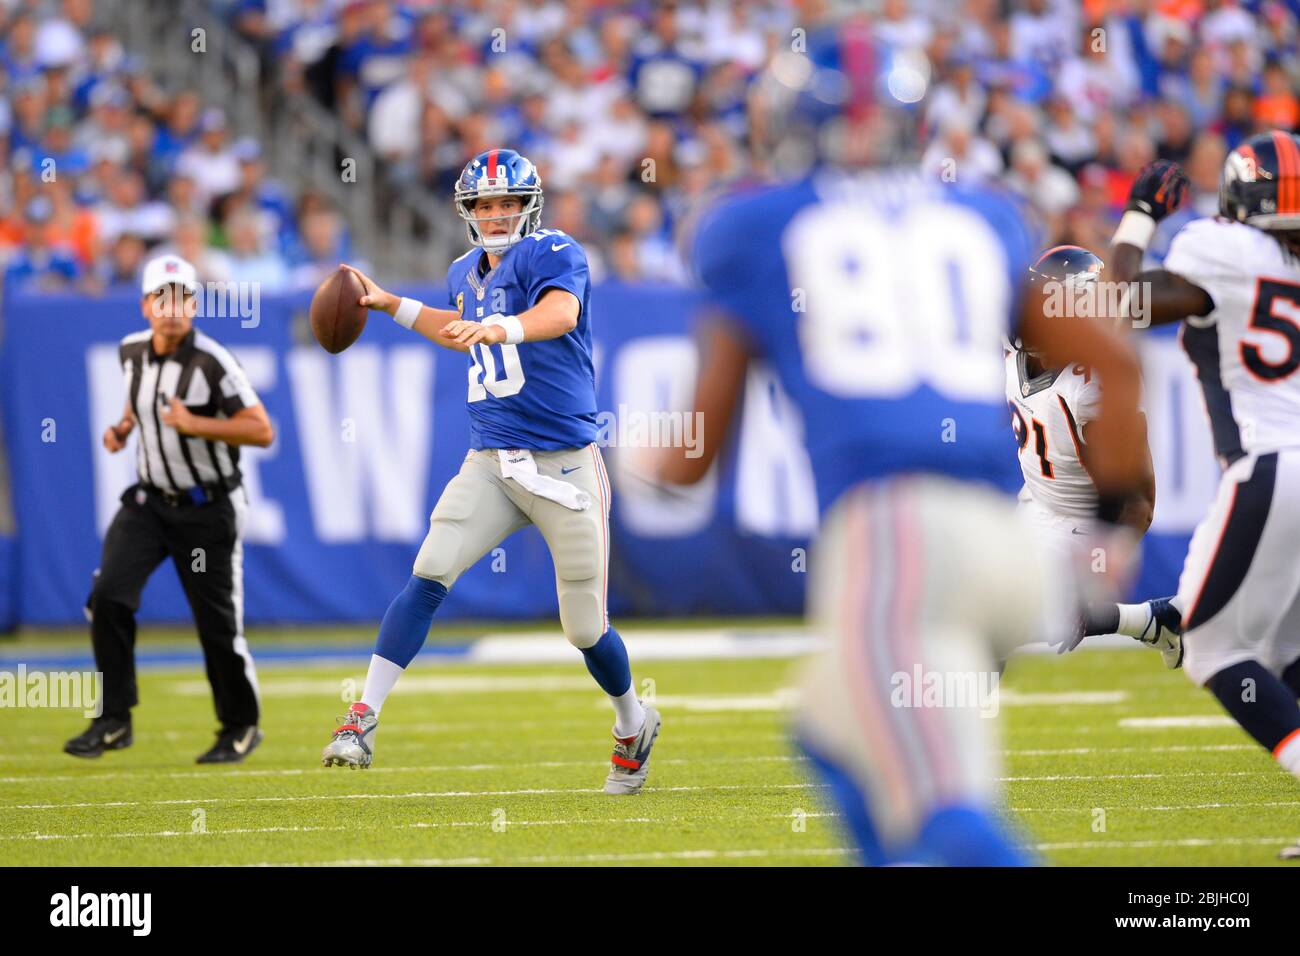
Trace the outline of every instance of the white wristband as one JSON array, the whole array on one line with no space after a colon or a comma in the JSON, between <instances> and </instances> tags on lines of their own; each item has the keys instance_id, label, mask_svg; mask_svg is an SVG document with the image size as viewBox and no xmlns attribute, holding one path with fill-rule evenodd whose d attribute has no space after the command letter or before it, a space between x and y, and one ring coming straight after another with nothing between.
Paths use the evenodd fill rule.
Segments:
<instances>
[{"instance_id":1,"label":"white wristband","mask_svg":"<svg viewBox=\"0 0 1300 956\"><path fill-rule=\"evenodd\" d=\"M1151 216L1136 210L1129 210L1124 213L1112 239L1112 245L1129 244L1145 250L1156 230L1157 224Z\"/></svg>"},{"instance_id":2,"label":"white wristband","mask_svg":"<svg viewBox=\"0 0 1300 956\"><path fill-rule=\"evenodd\" d=\"M521 321L517 316L492 316L484 321L484 325L495 325L503 327L506 332L506 344L516 345L524 342L525 336Z\"/></svg>"},{"instance_id":3,"label":"white wristband","mask_svg":"<svg viewBox=\"0 0 1300 956\"><path fill-rule=\"evenodd\" d=\"M420 301L405 297L400 300L399 305L393 317L396 323L407 329L412 329L424 305Z\"/></svg>"}]
</instances>

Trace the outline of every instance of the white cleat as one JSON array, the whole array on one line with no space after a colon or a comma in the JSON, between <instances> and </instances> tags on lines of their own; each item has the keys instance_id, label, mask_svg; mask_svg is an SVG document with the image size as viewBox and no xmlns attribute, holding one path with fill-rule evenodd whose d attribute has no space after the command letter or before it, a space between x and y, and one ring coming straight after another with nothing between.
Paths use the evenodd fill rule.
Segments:
<instances>
[{"instance_id":1,"label":"white cleat","mask_svg":"<svg viewBox=\"0 0 1300 956\"><path fill-rule=\"evenodd\" d=\"M1151 600L1147 602L1151 610L1152 619L1146 631L1138 640L1159 650L1166 667L1170 669L1178 669L1182 664L1184 651L1182 639L1181 614L1168 598Z\"/></svg>"},{"instance_id":2,"label":"white cleat","mask_svg":"<svg viewBox=\"0 0 1300 956\"><path fill-rule=\"evenodd\" d=\"M340 725L335 731L332 739L322 752L322 762L325 767L346 765L353 769L367 768L372 764L374 737L378 721L374 712L368 705L358 702L351 705L346 716L340 719Z\"/></svg>"},{"instance_id":3,"label":"white cleat","mask_svg":"<svg viewBox=\"0 0 1300 956\"><path fill-rule=\"evenodd\" d=\"M641 729L636 735L623 738L615 737L615 744L611 760L611 769L605 781L604 793L614 795L628 795L638 793L644 784L648 774L648 761L662 723L659 713L653 706L643 705L645 715Z\"/></svg>"}]
</instances>

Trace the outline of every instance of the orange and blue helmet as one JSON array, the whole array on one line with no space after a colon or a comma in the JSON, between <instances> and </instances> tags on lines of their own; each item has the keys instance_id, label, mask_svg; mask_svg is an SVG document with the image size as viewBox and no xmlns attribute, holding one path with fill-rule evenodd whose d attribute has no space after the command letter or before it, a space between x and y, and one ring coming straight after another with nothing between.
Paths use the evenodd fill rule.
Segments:
<instances>
[{"instance_id":1,"label":"orange and blue helmet","mask_svg":"<svg viewBox=\"0 0 1300 956\"><path fill-rule=\"evenodd\" d=\"M1300 139L1286 131L1274 130L1253 136L1230 153L1226 159L1221 179L1219 199L1221 215L1231 220L1251 225L1266 231L1287 231L1300 229Z\"/></svg>"},{"instance_id":2,"label":"orange and blue helmet","mask_svg":"<svg viewBox=\"0 0 1300 956\"><path fill-rule=\"evenodd\" d=\"M455 187L454 202L457 211L466 224L470 242L494 254L502 253L539 228L544 199L540 177L533 163L512 149L491 149L478 154L464 167ZM519 196L523 207L520 213L481 220L474 216L474 207L478 198L489 197ZM485 236L479 227L482 221L513 220L517 218L517 223L503 236Z\"/></svg>"},{"instance_id":3,"label":"orange and blue helmet","mask_svg":"<svg viewBox=\"0 0 1300 956\"><path fill-rule=\"evenodd\" d=\"M1044 283L1060 283L1067 289L1075 288L1086 283L1098 281L1104 268L1104 261L1085 248L1075 245L1058 245L1043 252L1029 269L1029 283L1033 285ZM1020 337L1003 341L1009 348L1018 351L1034 351L1025 349Z\"/></svg>"}]
</instances>

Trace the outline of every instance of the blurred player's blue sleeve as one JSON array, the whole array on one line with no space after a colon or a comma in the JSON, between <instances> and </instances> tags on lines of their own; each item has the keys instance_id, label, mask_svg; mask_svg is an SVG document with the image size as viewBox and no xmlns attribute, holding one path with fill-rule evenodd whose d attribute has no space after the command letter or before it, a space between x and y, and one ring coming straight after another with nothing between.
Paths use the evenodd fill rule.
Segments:
<instances>
[{"instance_id":1,"label":"blurred player's blue sleeve","mask_svg":"<svg viewBox=\"0 0 1300 956\"><path fill-rule=\"evenodd\" d=\"M743 229L737 227L736 206L727 202L704 215L696 232L692 250L692 264L697 284L704 294L705 304L724 313L744 326L751 320L749 290L752 284L752 266L743 251L748 247Z\"/></svg>"},{"instance_id":2,"label":"blurred player's blue sleeve","mask_svg":"<svg viewBox=\"0 0 1300 956\"><path fill-rule=\"evenodd\" d=\"M1028 271L1038 258L1042 241L1041 228L1033 218L1028 206L1015 195L1001 190L985 189L958 194L961 201L977 210L993 228L1000 240L1004 254L1004 262L1010 287L1014 292L1011 314L1008 319L1009 336L1014 337L1019 334L1024 291L1028 277Z\"/></svg>"},{"instance_id":3,"label":"blurred player's blue sleeve","mask_svg":"<svg viewBox=\"0 0 1300 956\"><path fill-rule=\"evenodd\" d=\"M533 244L532 256L528 266L528 280L527 299L530 308L536 305L544 292L551 288L557 288L570 292L581 302L585 301L590 286L590 273L585 253L577 241L566 235L546 236Z\"/></svg>"}]
</instances>

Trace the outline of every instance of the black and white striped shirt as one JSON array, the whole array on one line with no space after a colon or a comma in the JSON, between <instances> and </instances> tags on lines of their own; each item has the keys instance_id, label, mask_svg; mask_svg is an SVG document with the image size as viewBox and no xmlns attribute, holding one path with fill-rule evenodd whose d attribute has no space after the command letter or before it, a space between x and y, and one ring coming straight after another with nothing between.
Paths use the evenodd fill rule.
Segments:
<instances>
[{"instance_id":1,"label":"black and white striped shirt","mask_svg":"<svg viewBox=\"0 0 1300 956\"><path fill-rule=\"evenodd\" d=\"M174 493L201 485L220 487L227 492L240 484L239 447L182 434L162 422L162 414L175 395L196 415L225 418L260 402L243 369L227 349L197 329L192 329L174 353L159 357L153 349L151 329L124 337L120 344L119 355L132 408L137 421L137 467L140 483Z\"/></svg>"}]
</instances>

